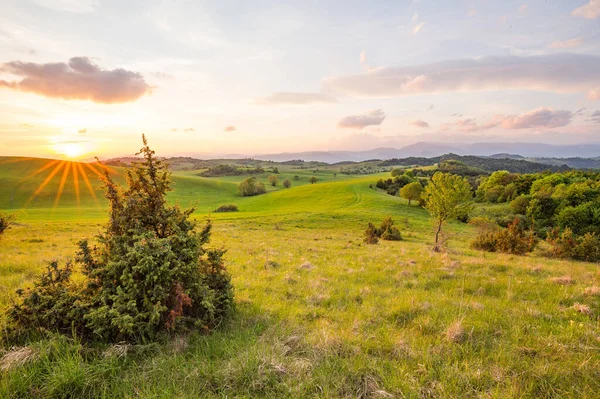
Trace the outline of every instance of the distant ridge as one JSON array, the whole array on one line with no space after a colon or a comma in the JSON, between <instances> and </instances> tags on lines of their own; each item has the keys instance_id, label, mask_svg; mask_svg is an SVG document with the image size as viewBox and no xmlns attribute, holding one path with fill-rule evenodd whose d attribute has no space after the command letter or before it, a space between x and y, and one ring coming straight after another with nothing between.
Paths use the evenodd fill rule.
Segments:
<instances>
[{"instance_id":1,"label":"distant ridge","mask_svg":"<svg viewBox=\"0 0 600 399\"><path fill-rule=\"evenodd\" d=\"M512 159L539 158L593 158L600 157L600 144L596 143L569 145L555 145L540 143L517 142L513 143L451 143L420 142L397 149L382 147L364 151L315 151L278 153L256 155L252 158L280 162L295 159L333 163L347 161L362 161L372 159L383 159L413 157L435 157L450 153L461 155L471 155L497 158L502 155Z\"/></svg>"}]
</instances>

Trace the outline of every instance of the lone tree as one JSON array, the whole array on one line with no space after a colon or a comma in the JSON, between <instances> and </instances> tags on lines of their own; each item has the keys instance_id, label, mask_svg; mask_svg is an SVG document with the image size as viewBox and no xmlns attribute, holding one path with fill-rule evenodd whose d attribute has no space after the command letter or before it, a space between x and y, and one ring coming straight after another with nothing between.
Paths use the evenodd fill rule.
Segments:
<instances>
[{"instance_id":1,"label":"lone tree","mask_svg":"<svg viewBox=\"0 0 600 399\"><path fill-rule=\"evenodd\" d=\"M278 176L276 175L272 175L268 177L268 179L271 185L275 187L278 184L279 180Z\"/></svg>"},{"instance_id":2,"label":"lone tree","mask_svg":"<svg viewBox=\"0 0 600 399\"><path fill-rule=\"evenodd\" d=\"M287 189L288 188L290 188L292 184L290 180L287 178L285 179L284 179L282 183L283 187Z\"/></svg>"},{"instance_id":3,"label":"lone tree","mask_svg":"<svg viewBox=\"0 0 600 399\"><path fill-rule=\"evenodd\" d=\"M105 168L103 179L106 197L109 203L109 219L105 232L97 236L98 246L90 246L86 240L80 241L76 261L86 279L81 283L73 281L70 276L74 266L70 261L63 268L55 261L51 262L47 270L31 289L17 291L21 299L8 310L9 331L18 336L37 331L53 331L68 334L76 333L84 339L114 342L153 340L163 333L194 328L207 331L217 326L234 306L232 285L222 261L224 250L204 248L212 233L210 220L198 231L196 222L189 219L194 209L183 210L177 206L168 206L165 195L172 189L168 165L156 157L143 136L142 162L136 163L125 173L126 187L118 185Z\"/></svg>"},{"instance_id":4,"label":"lone tree","mask_svg":"<svg viewBox=\"0 0 600 399\"><path fill-rule=\"evenodd\" d=\"M238 186L238 190L242 196L252 196L266 193L265 187L263 183L258 181L255 177L251 177L242 181Z\"/></svg>"},{"instance_id":5,"label":"lone tree","mask_svg":"<svg viewBox=\"0 0 600 399\"><path fill-rule=\"evenodd\" d=\"M423 188L419 182L413 182L406 185L400 189L400 196L408 200L408 205L410 205L412 200L417 200L420 198L423 191Z\"/></svg>"},{"instance_id":6,"label":"lone tree","mask_svg":"<svg viewBox=\"0 0 600 399\"><path fill-rule=\"evenodd\" d=\"M441 173L437 173L432 176L431 180L425 189L422 196L425 202L425 207L436 222L436 229L434 251L439 252L441 248L440 235L443 225L446 221L468 213L470 209L472 196L470 185L466 179L456 175Z\"/></svg>"},{"instance_id":7,"label":"lone tree","mask_svg":"<svg viewBox=\"0 0 600 399\"><path fill-rule=\"evenodd\" d=\"M310 181L311 184L313 184L317 182L318 180L318 178L314 176L312 176L309 181Z\"/></svg>"}]
</instances>

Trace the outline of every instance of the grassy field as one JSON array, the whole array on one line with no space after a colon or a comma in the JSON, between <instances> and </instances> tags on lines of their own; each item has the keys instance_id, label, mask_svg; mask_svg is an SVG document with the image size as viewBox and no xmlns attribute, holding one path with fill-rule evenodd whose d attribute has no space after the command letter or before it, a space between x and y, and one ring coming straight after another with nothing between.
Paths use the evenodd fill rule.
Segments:
<instances>
[{"instance_id":1,"label":"grassy field","mask_svg":"<svg viewBox=\"0 0 600 399\"><path fill-rule=\"evenodd\" d=\"M384 174L355 177L336 174L333 169L301 170L280 167L280 178L300 176L290 189L270 188L268 194L244 199L237 194L236 183L245 177L201 178L195 172L177 171L171 201L198 207L195 215L200 221L221 204L236 203L241 212L209 214L215 225L211 245L228 249L226 260L236 291L237 311L234 317L208 336L198 333L146 345L84 346L72 338L58 337L21 348L4 348L0 365L0 398L191 398L284 397L367 398L600 398L600 271L595 264L476 252L468 247L474 232L467 224L451 223L446 230L450 239L446 253L431 253L432 225L425 210L369 187ZM0 209L16 213L19 222L0 240L0 307L8 306L16 288L28 283L49 259L70 260L80 237L93 237L104 224L106 208L94 171L84 166L63 165L56 173L47 160L0 158ZM390 214L402 232L405 241L363 245L361 236L368 222L378 223ZM307 182L314 174L320 179L315 185ZM79 184L75 183L72 170L78 170ZM82 168L90 183L89 188L82 177Z\"/></svg>"}]
</instances>

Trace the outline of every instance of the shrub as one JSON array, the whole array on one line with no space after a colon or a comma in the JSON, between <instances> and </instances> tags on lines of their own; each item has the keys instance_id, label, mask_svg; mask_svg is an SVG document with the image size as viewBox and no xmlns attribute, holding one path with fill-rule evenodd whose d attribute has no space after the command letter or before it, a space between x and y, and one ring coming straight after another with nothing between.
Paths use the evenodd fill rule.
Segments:
<instances>
[{"instance_id":1,"label":"shrub","mask_svg":"<svg viewBox=\"0 0 600 399\"><path fill-rule=\"evenodd\" d=\"M512 210L515 214L526 215L530 200L530 197L523 195L517 197L509 203Z\"/></svg>"},{"instance_id":2,"label":"shrub","mask_svg":"<svg viewBox=\"0 0 600 399\"><path fill-rule=\"evenodd\" d=\"M217 208L214 212L235 212L239 211L237 205L232 204L228 204L226 205L222 205Z\"/></svg>"},{"instance_id":3,"label":"shrub","mask_svg":"<svg viewBox=\"0 0 600 399\"><path fill-rule=\"evenodd\" d=\"M369 222L367 229L365 230L364 237L364 242L367 244L377 244L379 240L377 233L377 230L373 224Z\"/></svg>"},{"instance_id":4,"label":"shrub","mask_svg":"<svg viewBox=\"0 0 600 399\"><path fill-rule=\"evenodd\" d=\"M548 234L546 240L551 248L548 255L557 258L565 258L583 261L594 262L600 261L600 238L594 233L588 233L579 237L575 237L571 229L565 228L560 234L558 228L553 228Z\"/></svg>"},{"instance_id":5,"label":"shrub","mask_svg":"<svg viewBox=\"0 0 600 399\"><path fill-rule=\"evenodd\" d=\"M9 331L15 336L40 331L53 331L69 334L75 333L85 339L116 342L153 340L164 333L195 328L206 330L216 327L233 308L233 294L230 278L222 263L223 250L204 249L211 236L211 221L198 231L195 222L189 219L194 209L183 210L176 206L167 206L166 195L172 188L167 164L155 157L144 136L144 146L140 152L144 158L143 162L134 164L126 173L126 188L117 185L105 169L103 179L105 195L109 202L109 220L104 233L98 236L98 246L90 246L86 240L80 242L76 260L85 279L81 284L71 280L72 263L60 267L57 262L51 262L48 268L31 289L17 291L21 299L8 310Z\"/></svg>"},{"instance_id":6,"label":"shrub","mask_svg":"<svg viewBox=\"0 0 600 399\"><path fill-rule=\"evenodd\" d=\"M297 181L298 180L301 178L297 175L294 175L293 178L293 180Z\"/></svg>"},{"instance_id":7,"label":"shrub","mask_svg":"<svg viewBox=\"0 0 600 399\"><path fill-rule=\"evenodd\" d=\"M14 215L7 214L3 213L0 213L0 239L5 232L5 231L9 229L12 224L13 224L15 219Z\"/></svg>"},{"instance_id":8,"label":"shrub","mask_svg":"<svg viewBox=\"0 0 600 399\"><path fill-rule=\"evenodd\" d=\"M287 189L288 188L290 188L292 184L291 185L291 181L287 178L282 182L283 187Z\"/></svg>"},{"instance_id":9,"label":"shrub","mask_svg":"<svg viewBox=\"0 0 600 399\"><path fill-rule=\"evenodd\" d=\"M479 231L477 235L471 243L472 248L490 252L500 252L518 255L522 255L532 250L536 242L530 234L526 233L520 223L519 219L515 219L507 228L499 229L497 225L488 219L480 218L475 218L471 224L476 225Z\"/></svg>"},{"instance_id":10,"label":"shrub","mask_svg":"<svg viewBox=\"0 0 600 399\"><path fill-rule=\"evenodd\" d=\"M277 186L279 179L277 175L272 175L268 177L269 182L273 187Z\"/></svg>"},{"instance_id":11,"label":"shrub","mask_svg":"<svg viewBox=\"0 0 600 399\"><path fill-rule=\"evenodd\" d=\"M318 180L318 178L314 176L312 176L309 181L312 184L316 183Z\"/></svg>"},{"instance_id":12,"label":"shrub","mask_svg":"<svg viewBox=\"0 0 600 399\"><path fill-rule=\"evenodd\" d=\"M263 183L258 181L255 177L251 177L242 181L238 186L238 190L242 196L252 196L266 193L265 187Z\"/></svg>"}]
</instances>

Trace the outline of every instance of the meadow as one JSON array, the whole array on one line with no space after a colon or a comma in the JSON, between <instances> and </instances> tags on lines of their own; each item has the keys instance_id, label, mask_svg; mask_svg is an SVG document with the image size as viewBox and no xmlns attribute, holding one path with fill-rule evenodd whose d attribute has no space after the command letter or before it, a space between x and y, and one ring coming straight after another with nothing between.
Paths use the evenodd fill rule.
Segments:
<instances>
[{"instance_id":1,"label":"meadow","mask_svg":"<svg viewBox=\"0 0 600 399\"><path fill-rule=\"evenodd\" d=\"M210 245L227 248L226 263L234 283L237 311L233 317L210 334L197 333L148 344L87 345L72 337L58 336L22 347L0 348L0 398L219 398L291 397L360 398L595 398L600 396L600 271L597 264L543 258L536 253L520 256L481 252L468 248L475 229L455 221L446 226L448 246L443 253L432 253L433 225L426 210L374 188L375 182L389 173L360 176L344 176L336 168L301 169L279 164L279 187L268 186L266 173L257 177L267 185L268 194L252 197L239 197L235 184L246 177L201 178L196 171L175 171L173 177L175 185L169 201L196 208L194 215L200 222L210 216L215 228ZM8 307L16 289L29 283L51 258L63 262L73 257L78 239L97 235L106 219L106 207L93 166L66 163L59 169L42 159L0 158L0 209L17 215L17 223L0 240L0 308ZM363 232L368 222L379 223L389 214L401 231L404 241L364 245ZM219 205L236 203L240 212L213 213ZM281 180L297 175L290 189L281 189ZM313 185L308 182L313 175L320 180ZM112 168L116 177L124 170Z\"/></svg>"}]
</instances>

